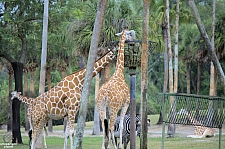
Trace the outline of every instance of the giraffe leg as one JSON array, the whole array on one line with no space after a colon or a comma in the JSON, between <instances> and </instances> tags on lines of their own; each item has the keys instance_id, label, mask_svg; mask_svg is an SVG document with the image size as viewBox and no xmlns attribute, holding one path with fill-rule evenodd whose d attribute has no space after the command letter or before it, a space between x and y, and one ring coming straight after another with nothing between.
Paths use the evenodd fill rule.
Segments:
<instances>
[{"instance_id":1,"label":"giraffe leg","mask_svg":"<svg viewBox=\"0 0 225 149\"><path fill-rule=\"evenodd\" d=\"M74 128L74 123L76 112L77 111L76 108L73 108L74 110L69 111L67 118L67 123L66 127L64 144L64 149L67 149L68 140L68 136L70 139L70 149L73 149L74 145L73 144Z\"/></svg>"},{"instance_id":2,"label":"giraffe leg","mask_svg":"<svg viewBox=\"0 0 225 149\"><path fill-rule=\"evenodd\" d=\"M35 149L36 145L37 138L38 138L42 131L44 126L46 123L46 121L42 119L41 119L38 121L34 122L34 127L32 133L32 140L31 149Z\"/></svg>"},{"instance_id":3,"label":"giraffe leg","mask_svg":"<svg viewBox=\"0 0 225 149\"><path fill-rule=\"evenodd\" d=\"M110 130L109 139L111 140L112 137L112 141L114 148L115 149L117 149L117 146L115 141L114 130L114 124L116 119L117 111L116 114L112 114L110 118Z\"/></svg>"},{"instance_id":4,"label":"giraffe leg","mask_svg":"<svg viewBox=\"0 0 225 149\"><path fill-rule=\"evenodd\" d=\"M103 138L102 145L102 149L106 149L108 145L110 143L109 140L107 144L108 136L108 121L106 117L106 112L103 110L99 110L100 112L100 116L103 132Z\"/></svg>"},{"instance_id":5,"label":"giraffe leg","mask_svg":"<svg viewBox=\"0 0 225 149\"><path fill-rule=\"evenodd\" d=\"M119 149L122 149L122 143L123 139L122 141L123 137L122 134L123 136L123 123L126 112L128 108L129 104L125 103L121 110L120 121L120 126L119 124L120 130L120 141L121 143L119 145Z\"/></svg>"},{"instance_id":6,"label":"giraffe leg","mask_svg":"<svg viewBox=\"0 0 225 149\"><path fill-rule=\"evenodd\" d=\"M64 149L68 148L67 147L69 134L69 129L68 116L67 118L67 122L66 129L64 133Z\"/></svg>"},{"instance_id":7,"label":"giraffe leg","mask_svg":"<svg viewBox=\"0 0 225 149\"><path fill-rule=\"evenodd\" d=\"M47 132L45 125L44 127L44 131L43 135L44 141L44 148L47 148L46 140L46 136Z\"/></svg>"},{"instance_id":8,"label":"giraffe leg","mask_svg":"<svg viewBox=\"0 0 225 149\"><path fill-rule=\"evenodd\" d=\"M69 125L70 130L69 134L70 138L70 145L71 149L73 149L73 143L74 129L74 119L70 120L69 121L70 124Z\"/></svg>"}]
</instances>

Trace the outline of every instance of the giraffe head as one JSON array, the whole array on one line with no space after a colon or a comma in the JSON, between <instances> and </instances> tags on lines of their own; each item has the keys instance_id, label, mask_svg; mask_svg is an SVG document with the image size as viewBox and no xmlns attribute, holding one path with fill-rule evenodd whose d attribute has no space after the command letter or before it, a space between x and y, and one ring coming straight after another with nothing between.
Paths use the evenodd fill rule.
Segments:
<instances>
[{"instance_id":1,"label":"giraffe head","mask_svg":"<svg viewBox=\"0 0 225 149\"><path fill-rule=\"evenodd\" d=\"M121 32L114 35L119 36L120 36L124 33L122 32L125 32L125 38L124 36L126 42L127 41L134 41L136 37L135 36L135 31L133 30L128 30L126 29Z\"/></svg>"},{"instance_id":2,"label":"giraffe head","mask_svg":"<svg viewBox=\"0 0 225 149\"><path fill-rule=\"evenodd\" d=\"M14 98L18 98L19 96L20 94L21 96L21 92L14 91L12 92L11 93L12 97L11 98L12 101Z\"/></svg>"}]
</instances>

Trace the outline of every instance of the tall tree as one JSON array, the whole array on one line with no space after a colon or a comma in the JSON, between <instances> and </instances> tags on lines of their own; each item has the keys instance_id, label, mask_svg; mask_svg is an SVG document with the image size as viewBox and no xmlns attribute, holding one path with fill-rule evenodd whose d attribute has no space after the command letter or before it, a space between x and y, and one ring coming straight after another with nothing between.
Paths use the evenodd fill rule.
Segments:
<instances>
[{"instance_id":1,"label":"tall tree","mask_svg":"<svg viewBox=\"0 0 225 149\"><path fill-rule=\"evenodd\" d=\"M175 28L175 37L174 52L174 93L177 93L178 85L178 37L179 21L179 0L176 0L176 13Z\"/></svg>"},{"instance_id":2,"label":"tall tree","mask_svg":"<svg viewBox=\"0 0 225 149\"><path fill-rule=\"evenodd\" d=\"M213 52L215 48L214 45L214 39L215 35L214 37L215 29L215 14L216 4L216 0L213 0L212 9L212 27L211 25L212 30L211 33L212 31L211 36L211 41L213 50ZM214 85L215 85L214 81L216 73L215 75L214 71L215 73L214 66L212 63L210 67L210 72L213 72L211 73L210 74L210 96L215 96L215 90L216 90ZM214 70L211 70L212 69Z\"/></svg>"},{"instance_id":3,"label":"tall tree","mask_svg":"<svg viewBox=\"0 0 225 149\"><path fill-rule=\"evenodd\" d=\"M75 148L80 149L82 148L82 141L84 130L84 124L86 119L88 100L90 91L90 87L92 78L92 74L97 53L98 44L99 42L101 29L105 11L108 0L100 0L98 4L97 14L95 20L93 31L93 35L92 35L90 48L89 53L88 61L86 71L86 77L85 77L83 89L81 99L81 105L80 107L77 125L76 134L75 141L74 139Z\"/></svg>"},{"instance_id":4,"label":"tall tree","mask_svg":"<svg viewBox=\"0 0 225 149\"><path fill-rule=\"evenodd\" d=\"M169 13L169 0L166 0L166 11L165 15L166 15L165 19L166 23L167 41L168 58L169 62L169 92L172 93L174 92L173 75L172 57L171 41L170 30L170 23L169 18L170 20ZM168 131L167 133L168 137L174 137L175 131L175 124L169 124L168 127ZM173 104L174 100L174 99L171 98L170 100L170 104Z\"/></svg>"},{"instance_id":5,"label":"tall tree","mask_svg":"<svg viewBox=\"0 0 225 149\"><path fill-rule=\"evenodd\" d=\"M187 1L189 2L189 6L191 7L191 10L193 14L197 25L202 37L203 37L204 40L207 47L207 49L209 52L212 58L212 60L216 67L218 71L218 75L220 79L221 83L223 87L224 92L225 94L225 76L223 70L219 61L215 52L212 44L205 29L204 25L203 25L197 8L194 1L192 0Z\"/></svg>"},{"instance_id":6,"label":"tall tree","mask_svg":"<svg viewBox=\"0 0 225 149\"><path fill-rule=\"evenodd\" d=\"M43 25L42 42L42 48L41 61L40 78L39 91L39 95L45 92L45 83L46 67L47 51L47 47L48 31L48 14L49 0L44 0L44 8L43 21ZM37 141L36 148L38 148L42 149L42 136L41 133Z\"/></svg>"},{"instance_id":7,"label":"tall tree","mask_svg":"<svg viewBox=\"0 0 225 149\"><path fill-rule=\"evenodd\" d=\"M141 65L141 72L142 76L141 87L141 129L140 144L140 148L143 149L147 149L147 131L148 133L147 124L147 110L148 90L148 50L148 36L149 20L149 16L150 0L143 0L143 12L142 33L142 46Z\"/></svg>"}]
</instances>

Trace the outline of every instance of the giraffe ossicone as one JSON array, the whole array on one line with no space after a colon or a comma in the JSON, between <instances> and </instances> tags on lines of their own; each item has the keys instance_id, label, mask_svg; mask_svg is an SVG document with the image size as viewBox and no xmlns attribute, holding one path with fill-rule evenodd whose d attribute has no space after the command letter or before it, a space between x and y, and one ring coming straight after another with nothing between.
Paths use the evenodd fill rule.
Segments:
<instances>
[{"instance_id":1,"label":"giraffe ossicone","mask_svg":"<svg viewBox=\"0 0 225 149\"><path fill-rule=\"evenodd\" d=\"M68 148L67 147L68 138L70 138L70 148L73 149L74 124L75 116L79 108L82 89L86 73L86 68L83 68L67 76L60 81L56 86L52 88L48 91L40 95L34 100L31 115L32 120L33 124L32 138L31 149L35 149L37 139L39 136L44 126L49 119L61 119L67 116L67 123L66 130L64 136L64 149ZM104 55L96 61L94 65L94 69L92 75L93 77L99 72L115 57L114 52L110 50Z\"/></svg>"},{"instance_id":2,"label":"giraffe ossicone","mask_svg":"<svg viewBox=\"0 0 225 149\"><path fill-rule=\"evenodd\" d=\"M103 134L102 149L110 148L110 144L111 138L113 143L115 149L117 149L116 142L115 144L114 129L114 125L117 115L118 112L121 108L120 121L120 142L123 142L122 141L123 123L124 117L127 111L130 101L130 91L126 82L125 83L124 74L124 44L126 40L131 39L129 30L123 30L122 33L119 33L115 35L121 36L119 44L117 58L116 69L114 73L111 78L107 82L102 85L98 93L96 100L97 107L99 112L102 124L103 132ZM108 125L108 120L106 115L107 109L108 109L110 119L109 128ZM120 143L119 148L122 148L122 143ZM109 135L108 130L108 128L110 133Z\"/></svg>"}]
</instances>

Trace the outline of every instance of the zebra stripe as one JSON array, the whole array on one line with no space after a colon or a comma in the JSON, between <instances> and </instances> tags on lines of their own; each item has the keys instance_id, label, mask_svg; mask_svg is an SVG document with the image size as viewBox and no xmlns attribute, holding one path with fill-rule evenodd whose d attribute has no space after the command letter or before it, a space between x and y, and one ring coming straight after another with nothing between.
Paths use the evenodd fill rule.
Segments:
<instances>
[{"instance_id":1,"label":"zebra stripe","mask_svg":"<svg viewBox=\"0 0 225 149\"><path fill-rule=\"evenodd\" d=\"M122 145L124 142L124 148L126 149L128 142L129 144L130 138L130 114L126 114L124 118L123 127L124 125L123 129L123 133L122 135L123 139L121 140L123 140ZM117 145L117 138L119 138L119 133L120 127L119 129L120 120L120 116L118 117L117 118L114 125L114 134L116 143ZM140 114L136 114L136 123L135 121L136 125L136 136L137 134L140 138L140 128L141 116Z\"/></svg>"}]
</instances>

